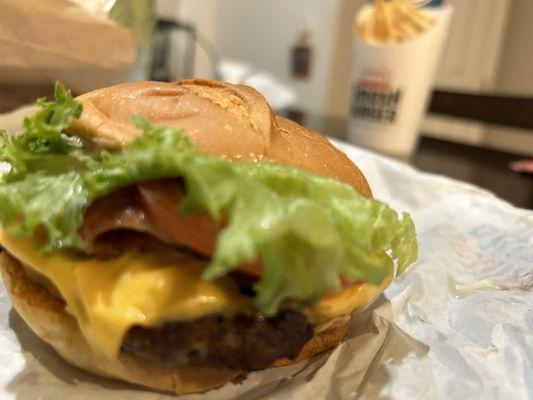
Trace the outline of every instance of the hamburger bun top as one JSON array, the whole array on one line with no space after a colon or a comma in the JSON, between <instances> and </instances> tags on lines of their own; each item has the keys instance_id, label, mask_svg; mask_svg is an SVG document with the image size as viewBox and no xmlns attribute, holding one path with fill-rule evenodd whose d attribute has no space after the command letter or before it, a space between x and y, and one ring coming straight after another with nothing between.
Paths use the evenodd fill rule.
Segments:
<instances>
[{"instance_id":1,"label":"hamburger bun top","mask_svg":"<svg viewBox=\"0 0 533 400\"><path fill-rule=\"evenodd\" d=\"M336 178L352 186L365 197L371 197L371 190L361 171L340 151L321 135L284 118L276 116L262 95L250 87L206 80L184 80L171 83L153 82L132 82L101 89L80 96L76 99L83 104L84 110L80 118L72 122L68 132L88 138L98 145L110 149L120 149L142 133L132 122L132 116L142 116L154 124L181 128L197 144L200 151L231 160L255 161L260 160L276 162L291 165L317 175Z\"/></svg>"},{"instance_id":2,"label":"hamburger bun top","mask_svg":"<svg viewBox=\"0 0 533 400\"><path fill-rule=\"evenodd\" d=\"M157 125L183 128L185 132L197 145L201 151L230 160L263 160L291 165L314 174L335 178L350 185L364 196L371 197L371 191L366 180L358 168L341 152L334 147L321 135L290 121L275 115L262 95L248 87L204 80L187 80L171 83L149 82L137 82L118 85L88 93L77 98L85 108L80 118L73 121L68 132L82 136L105 148L118 151L142 132L132 124L132 116L139 115ZM0 256L0 269L14 307L31 328L69 362L84 369L151 388L179 393L197 392L218 386L233 379L240 371L225 370L210 368L156 368L124 354L115 360L107 360L93 350L84 337L75 318L65 311L63 301L31 276L15 257L5 253ZM323 322L321 327L315 327L314 335L295 359L281 359L274 362L274 366L289 364L315 355L338 344L344 335L350 320L350 315L363 307L389 284L393 269L390 276L379 288L361 283L358 288L347 289L324 303L326 311L348 308L342 315Z\"/></svg>"}]
</instances>

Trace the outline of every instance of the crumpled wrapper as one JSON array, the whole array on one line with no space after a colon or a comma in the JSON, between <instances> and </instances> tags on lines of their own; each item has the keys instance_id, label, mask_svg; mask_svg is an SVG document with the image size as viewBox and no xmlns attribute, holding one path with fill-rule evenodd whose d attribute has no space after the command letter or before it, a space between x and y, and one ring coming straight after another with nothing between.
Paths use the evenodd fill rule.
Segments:
<instances>
[{"instance_id":1,"label":"crumpled wrapper","mask_svg":"<svg viewBox=\"0 0 533 400\"><path fill-rule=\"evenodd\" d=\"M100 87L107 86L124 80L134 63L137 51L137 40L133 31L120 26L104 18L91 14L79 6L67 0L0 0L0 84L0 110L9 110L33 100L38 97L52 93L54 81L59 80L76 93L82 93Z\"/></svg>"},{"instance_id":2,"label":"crumpled wrapper","mask_svg":"<svg viewBox=\"0 0 533 400\"><path fill-rule=\"evenodd\" d=\"M533 392L533 212L515 208L484 190L442 177L419 172L406 165L342 143L337 143L361 168L371 184L376 198L382 199L398 210L410 212L416 224L421 248L419 260L407 274L396 280L370 308L355 318L345 340L336 349L298 364L249 374L241 380L206 393L180 397L189 400L232 399L390 399L532 399ZM5 400L106 399L159 400L173 397L88 374L67 364L33 334L11 307L4 290L0 287L0 398ZM466 286L484 279L491 279L491 285L480 285ZM0 128L9 122L0 117Z\"/></svg>"}]
</instances>

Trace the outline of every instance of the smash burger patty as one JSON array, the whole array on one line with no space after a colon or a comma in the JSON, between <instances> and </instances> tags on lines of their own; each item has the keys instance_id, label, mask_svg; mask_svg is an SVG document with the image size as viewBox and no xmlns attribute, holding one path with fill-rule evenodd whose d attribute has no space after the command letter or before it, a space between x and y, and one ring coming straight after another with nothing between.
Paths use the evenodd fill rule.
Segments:
<instances>
[{"instance_id":1,"label":"smash burger patty","mask_svg":"<svg viewBox=\"0 0 533 400\"><path fill-rule=\"evenodd\" d=\"M171 83L135 82L98 90L75 99L58 83L54 101L40 101L41 110L26 121L22 131L14 136L1 135L0 160L12 165L0 182L0 243L6 250L0 257L1 274L13 305L31 329L70 363L98 374L178 394L202 391L224 384L244 372L293 363L334 347L342 339L352 315L364 307L416 259L418 249L413 223L406 213L400 217L386 205L372 198L367 182L355 165L320 135L274 114L263 97L251 88L210 81L196 80Z\"/></svg>"},{"instance_id":2,"label":"smash burger patty","mask_svg":"<svg viewBox=\"0 0 533 400\"><path fill-rule=\"evenodd\" d=\"M268 367L276 360L284 358L293 358L297 356L304 345L313 335L313 329L307 317L298 311L290 310L283 310L277 316L269 318L257 313L236 315L230 318L219 315L212 315L188 321L165 323L159 326L150 328L135 326L128 330L122 341L121 351L143 359L152 365L174 368L186 365L229 368L237 370L253 371ZM63 309L65 304L60 295L47 285L44 277L33 274L31 269L22 267L10 255L3 253L4 269L8 269L9 282L28 282L30 292L44 295L50 298L50 302L55 308ZM244 282L241 276L236 279L247 287L249 282ZM17 291L26 289L19 287Z\"/></svg>"},{"instance_id":3,"label":"smash burger patty","mask_svg":"<svg viewBox=\"0 0 533 400\"><path fill-rule=\"evenodd\" d=\"M122 351L133 354L159 364L170 366L194 365L220 367L250 371L263 369L271 365L276 359L296 357L304 345L313 335L313 328L304 314L292 310L283 310L276 317L266 318L260 314L250 315L238 315L230 319L219 316L209 316L194 321L168 323L154 329L135 327L128 331L122 344Z\"/></svg>"}]
</instances>

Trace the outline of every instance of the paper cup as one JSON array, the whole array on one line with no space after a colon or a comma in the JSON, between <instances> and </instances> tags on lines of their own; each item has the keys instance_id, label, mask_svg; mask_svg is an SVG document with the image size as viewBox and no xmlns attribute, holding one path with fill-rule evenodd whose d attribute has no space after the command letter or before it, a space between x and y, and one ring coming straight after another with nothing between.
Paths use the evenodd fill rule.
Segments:
<instances>
[{"instance_id":1,"label":"paper cup","mask_svg":"<svg viewBox=\"0 0 533 400\"><path fill-rule=\"evenodd\" d=\"M421 119L426 108L438 61L448 29L452 13L451 5L435 9L427 9L426 12L434 17L436 21L435 25L419 36L401 43L387 44L377 44L365 42L356 35L352 82L352 96L347 136L349 141L384 153L402 157L410 155L416 146L418 129Z\"/></svg>"}]
</instances>

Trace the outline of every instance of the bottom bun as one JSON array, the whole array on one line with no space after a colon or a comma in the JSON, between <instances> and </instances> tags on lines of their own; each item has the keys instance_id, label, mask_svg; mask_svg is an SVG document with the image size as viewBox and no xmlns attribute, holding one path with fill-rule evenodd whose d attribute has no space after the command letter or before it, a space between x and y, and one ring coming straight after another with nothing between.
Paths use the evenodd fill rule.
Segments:
<instances>
[{"instance_id":1,"label":"bottom bun","mask_svg":"<svg viewBox=\"0 0 533 400\"><path fill-rule=\"evenodd\" d=\"M83 336L74 317L66 312L63 301L51 293L42 285L33 280L22 265L14 258L4 252L0 256L0 264L3 281L14 308L32 330L43 340L52 346L60 356L73 365L96 374L125 381L153 389L180 394L200 392L215 388L231 381L242 373L242 371L203 367L190 366L177 368L158 367L129 355L123 353L115 360L111 360L93 351ZM350 321L350 317L346 316L329 322L326 328L319 331L306 343L295 359L282 358L274 362L272 366L281 366L291 364L310 357L336 346L344 337Z\"/></svg>"}]
</instances>

